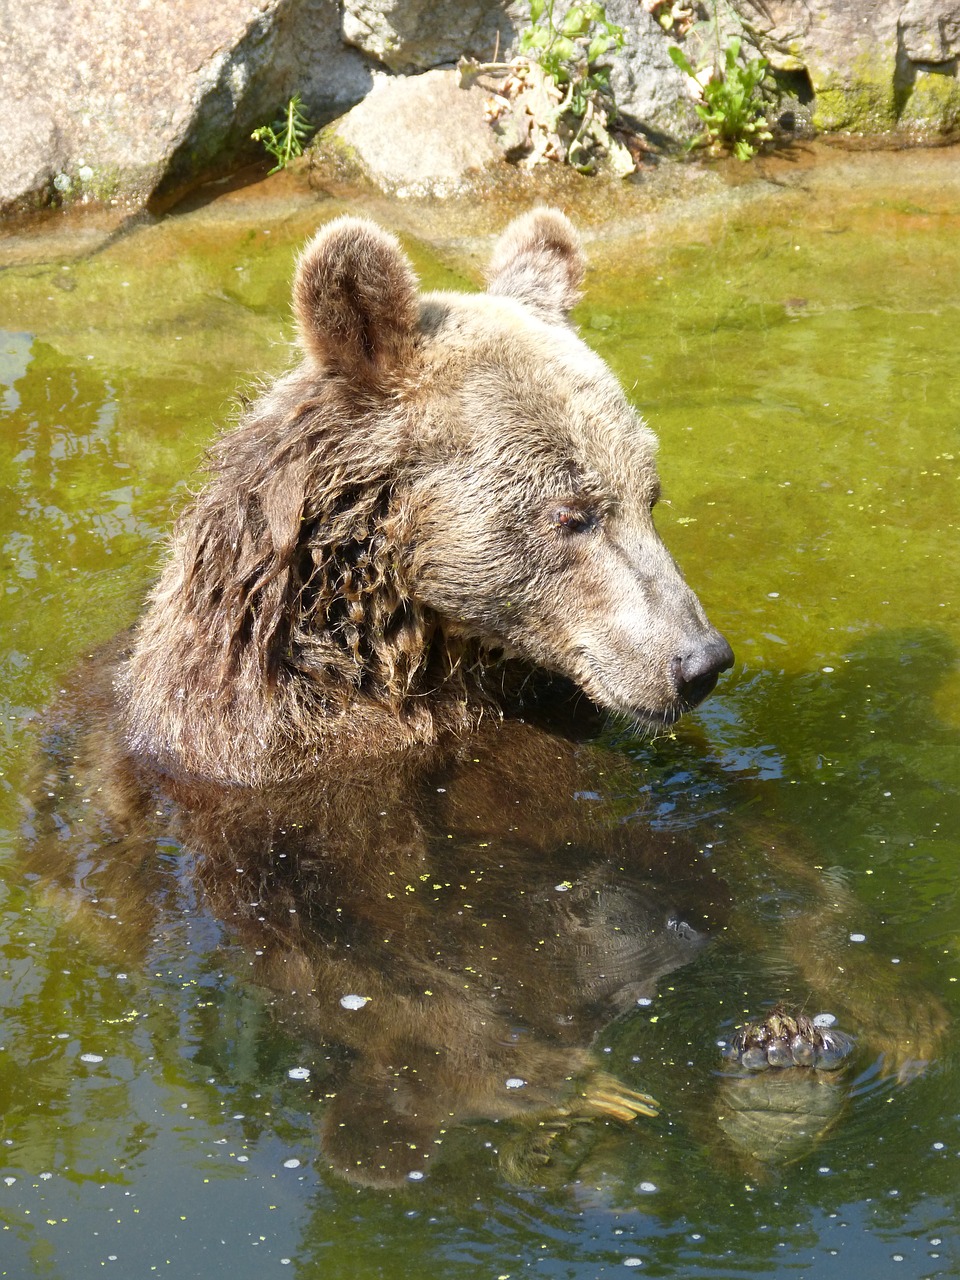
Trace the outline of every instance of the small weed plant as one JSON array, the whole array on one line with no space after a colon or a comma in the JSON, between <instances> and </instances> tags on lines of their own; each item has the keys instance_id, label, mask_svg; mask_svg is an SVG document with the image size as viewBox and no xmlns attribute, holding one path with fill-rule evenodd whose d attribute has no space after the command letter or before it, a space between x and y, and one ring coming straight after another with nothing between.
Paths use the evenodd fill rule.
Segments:
<instances>
[{"instance_id":1,"label":"small weed plant","mask_svg":"<svg viewBox=\"0 0 960 1280\"><path fill-rule=\"evenodd\" d=\"M292 160L302 154L304 146L312 131L312 127L303 112L300 94L296 93L289 101L282 116L270 125L262 126L254 130L251 136L254 141L260 142L276 162L270 173L275 173L287 167Z\"/></svg>"},{"instance_id":2,"label":"small weed plant","mask_svg":"<svg viewBox=\"0 0 960 1280\"><path fill-rule=\"evenodd\" d=\"M670 47L669 55L677 67L700 85L703 102L696 105L696 111L706 126L706 131L691 144L728 148L741 161L749 160L757 151L761 143L771 139L764 113L763 104L758 92L766 76L768 61L760 57L742 65L739 60L741 41L735 36L723 51L723 66L704 81L701 72L694 68L685 53L677 46Z\"/></svg>"},{"instance_id":3,"label":"small weed plant","mask_svg":"<svg viewBox=\"0 0 960 1280\"><path fill-rule=\"evenodd\" d=\"M462 83L471 83L484 75L500 82L488 102L487 118L500 136L513 135L520 141L510 149L524 151L523 165L530 166L552 160L564 162L586 174L600 167L624 177L636 168L629 150L608 131L617 114L609 79L609 68L600 64L604 54L623 47L624 30L609 20L602 2L575 2L558 21L555 12L556 0L529 0L530 25L521 33L518 56L509 62L476 63L460 60Z\"/></svg>"},{"instance_id":4,"label":"small weed plant","mask_svg":"<svg viewBox=\"0 0 960 1280\"><path fill-rule=\"evenodd\" d=\"M609 70L596 64L608 50L623 48L624 29L608 20L604 6L599 3L572 4L558 26L554 19L555 0L530 0L530 26L521 34L520 53L536 60L542 69L564 92L562 109L581 119L599 94L610 98Z\"/></svg>"}]
</instances>

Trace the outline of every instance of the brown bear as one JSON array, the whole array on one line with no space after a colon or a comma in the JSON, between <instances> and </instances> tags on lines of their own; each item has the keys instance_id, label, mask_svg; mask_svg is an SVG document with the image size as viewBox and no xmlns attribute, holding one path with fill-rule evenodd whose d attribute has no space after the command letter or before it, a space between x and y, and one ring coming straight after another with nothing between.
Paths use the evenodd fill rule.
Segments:
<instances>
[{"instance_id":1,"label":"brown bear","mask_svg":"<svg viewBox=\"0 0 960 1280\"><path fill-rule=\"evenodd\" d=\"M527 673L538 668L571 680L595 702L652 729L668 725L707 694L733 657L657 535L652 514L659 493L654 440L605 364L580 341L569 320L585 265L576 233L561 213L538 209L512 222L495 249L484 294L419 293L411 267L395 239L369 222L345 216L324 227L299 258L293 292L303 360L246 410L240 423L213 446L207 483L183 516L119 682L129 744L173 773L257 785L307 774L335 756L388 752L474 727L486 711L502 712Z\"/></svg>"}]
</instances>

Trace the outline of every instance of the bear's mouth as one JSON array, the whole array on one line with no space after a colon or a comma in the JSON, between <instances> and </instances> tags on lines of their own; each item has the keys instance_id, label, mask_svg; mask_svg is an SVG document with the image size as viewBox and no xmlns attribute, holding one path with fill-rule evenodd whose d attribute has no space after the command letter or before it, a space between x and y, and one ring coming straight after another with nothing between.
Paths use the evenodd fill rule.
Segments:
<instances>
[{"instance_id":1,"label":"bear's mouth","mask_svg":"<svg viewBox=\"0 0 960 1280\"><path fill-rule=\"evenodd\" d=\"M706 648L684 680L684 663L679 657L672 659L667 671L638 671L634 689L630 688L628 663L624 664L627 680L617 671L611 671L588 649L580 649L576 656L574 680L597 705L630 720L636 729L653 734L668 729L685 714L700 705L715 689L720 673L733 665L733 653L718 632L718 639L712 649Z\"/></svg>"},{"instance_id":2,"label":"bear's mouth","mask_svg":"<svg viewBox=\"0 0 960 1280\"><path fill-rule=\"evenodd\" d=\"M645 707L611 706L610 710L628 722L633 732L647 736L654 736L670 728L692 707L678 700L678 702L659 711L654 711Z\"/></svg>"},{"instance_id":3,"label":"bear's mouth","mask_svg":"<svg viewBox=\"0 0 960 1280\"><path fill-rule=\"evenodd\" d=\"M646 703L633 700L613 690L598 665L589 654L580 653L588 671L575 674L574 679L587 696L597 705L629 721L636 732L655 734L668 729L697 704L672 692L659 708Z\"/></svg>"}]
</instances>

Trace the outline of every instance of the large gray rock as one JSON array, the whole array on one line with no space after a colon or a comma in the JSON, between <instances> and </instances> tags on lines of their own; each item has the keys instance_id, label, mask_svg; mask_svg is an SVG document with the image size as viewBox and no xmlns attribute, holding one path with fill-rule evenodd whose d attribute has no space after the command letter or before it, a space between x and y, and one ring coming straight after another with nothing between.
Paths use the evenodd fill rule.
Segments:
<instances>
[{"instance_id":1,"label":"large gray rock","mask_svg":"<svg viewBox=\"0 0 960 1280\"><path fill-rule=\"evenodd\" d=\"M485 116L486 93L478 87L462 88L457 70L435 70L411 77L379 77L368 97L322 133L309 154L312 162L320 171L332 169L347 177L362 177L389 194L402 197L451 196L484 187L506 164L505 157Z\"/></svg>"},{"instance_id":2,"label":"large gray rock","mask_svg":"<svg viewBox=\"0 0 960 1280\"><path fill-rule=\"evenodd\" d=\"M899 123L920 132L938 131L946 134L960 127L960 80L958 76L958 59L960 55L960 0L909 0L900 14L901 74Z\"/></svg>"},{"instance_id":3,"label":"large gray rock","mask_svg":"<svg viewBox=\"0 0 960 1280\"><path fill-rule=\"evenodd\" d=\"M501 54L514 48L517 34L528 17L528 6L520 0L510 3L502 0L343 0L343 38L396 72L415 72L454 63L462 56L491 60L496 50Z\"/></svg>"},{"instance_id":4,"label":"large gray rock","mask_svg":"<svg viewBox=\"0 0 960 1280\"><path fill-rule=\"evenodd\" d=\"M903 51L913 63L943 64L956 60L960 54L960 3L951 3L947 0L908 0L900 14L900 28Z\"/></svg>"},{"instance_id":5,"label":"large gray rock","mask_svg":"<svg viewBox=\"0 0 960 1280\"><path fill-rule=\"evenodd\" d=\"M0 212L39 206L54 198L119 198L138 203L165 186L171 190L249 150L250 129L269 120L294 92L300 91L314 120L326 117L361 97L370 84L369 63L355 50L342 46L337 0L220 0L215 4L170 0L161 5L131 0L0 0Z\"/></svg>"},{"instance_id":6,"label":"large gray rock","mask_svg":"<svg viewBox=\"0 0 960 1280\"><path fill-rule=\"evenodd\" d=\"M669 45L678 43L634 0L608 0L606 11L609 19L623 28L625 35L623 47L617 54L612 52L604 59L611 67L610 81L618 110L625 123L636 129L673 138L687 138L702 127L695 112L690 80L675 66L668 54Z\"/></svg>"},{"instance_id":7,"label":"large gray rock","mask_svg":"<svg viewBox=\"0 0 960 1280\"><path fill-rule=\"evenodd\" d=\"M735 1L741 17L774 69L806 72L814 95L813 124L823 131L841 130L871 134L903 127L920 134L947 131L960 125L960 84L957 77L957 58L960 51L960 3L956 0L802 0Z\"/></svg>"}]
</instances>

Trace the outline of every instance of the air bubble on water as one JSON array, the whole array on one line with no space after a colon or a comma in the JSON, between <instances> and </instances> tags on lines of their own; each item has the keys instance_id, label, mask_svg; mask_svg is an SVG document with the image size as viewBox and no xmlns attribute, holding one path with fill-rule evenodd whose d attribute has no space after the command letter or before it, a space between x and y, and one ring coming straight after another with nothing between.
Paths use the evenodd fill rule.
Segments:
<instances>
[{"instance_id":1,"label":"air bubble on water","mask_svg":"<svg viewBox=\"0 0 960 1280\"><path fill-rule=\"evenodd\" d=\"M288 1077L293 1080L307 1080L310 1076L310 1069L303 1067L293 1067L288 1070Z\"/></svg>"},{"instance_id":2,"label":"air bubble on water","mask_svg":"<svg viewBox=\"0 0 960 1280\"><path fill-rule=\"evenodd\" d=\"M408 1180L415 1181L419 1181L424 1179L425 1175L421 1170L412 1170L407 1174Z\"/></svg>"},{"instance_id":3,"label":"air bubble on water","mask_svg":"<svg viewBox=\"0 0 960 1280\"><path fill-rule=\"evenodd\" d=\"M657 1188L655 1183L648 1181L643 1181L639 1183L639 1190L646 1193L656 1192Z\"/></svg>"},{"instance_id":4,"label":"air bubble on water","mask_svg":"<svg viewBox=\"0 0 960 1280\"><path fill-rule=\"evenodd\" d=\"M283 1161L283 1167L289 1169L294 1169L300 1167L301 1161L297 1158L291 1158Z\"/></svg>"},{"instance_id":5,"label":"air bubble on water","mask_svg":"<svg viewBox=\"0 0 960 1280\"><path fill-rule=\"evenodd\" d=\"M849 936L850 941L857 943L860 943L866 941L866 935L858 932L852 932Z\"/></svg>"},{"instance_id":6,"label":"air bubble on water","mask_svg":"<svg viewBox=\"0 0 960 1280\"><path fill-rule=\"evenodd\" d=\"M524 1087L527 1082L525 1079L517 1077L511 1077L506 1080L505 1084L508 1089L518 1089Z\"/></svg>"},{"instance_id":7,"label":"air bubble on water","mask_svg":"<svg viewBox=\"0 0 960 1280\"><path fill-rule=\"evenodd\" d=\"M934 1150L942 1150L945 1148L945 1144L940 1141L932 1143Z\"/></svg>"},{"instance_id":8,"label":"air bubble on water","mask_svg":"<svg viewBox=\"0 0 960 1280\"><path fill-rule=\"evenodd\" d=\"M814 1026L819 1027L829 1027L835 1024L837 1018L833 1014L826 1012L821 1012L814 1016L813 1021Z\"/></svg>"},{"instance_id":9,"label":"air bubble on water","mask_svg":"<svg viewBox=\"0 0 960 1280\"><path fill-rule=\"evenodd\" d=\"M629 1267L637 1267L643 1265L643 1260L638 1257L629 1257L624 1260L623 1265Z\"/></svg>"},{"instance_id":10,"label":"air bubble on water","mask_svg":"<svg viewBox=\"0 0 960 1280\"><path fill-rule=\"evenodd\" d=\"M238 1155L236 1158L237 1162L242 1163L249 1162L249 1157L245 1155Z\"/></svg>"},{"instance_id":11,"label":"air bubble on water","mask_svg":"<svg viewBox=\"0 0 960 1280\"><path fill-rule=\"evenodd\" d=\"M6 1186L12 1186L16 1181L16 1177L12 1176L6 1176L3 1180Z\"/></svg>"},{"instance_id":12,"label":"air bubble on water","mask_svg":"<svg viewBox=\"0 0 960 1280\"><path fill-rule=\"evenodd\" d=\"M80 1061L90 1064L97 1064L103 1062L103 1056L98 1054L90 1053L82 1053L80 1056Z\"/></svg>"},{"instance_id":13,"label":"air bubble on water","mask_svg":"<svg viewBox=\"0 0 960 1280\"><path fill-rule=\"evenodd\" d=\"M636 1002L638 1006L644 1007L652 1005L653 1001L651 997L639 997Z\"/></svg>"},{"instance_id":14,"label":"air bubble on water","mask_svg":"<svg viewBox=\"0 0 960 1280\"><path fill-rule=\"evenodd\" d=\"M348 994L341 997L339 1002L342 1007L349 1010L358 1010L363 1008L369 1001L369 997L353 994Z\"/></svg>"}]
</instances>

